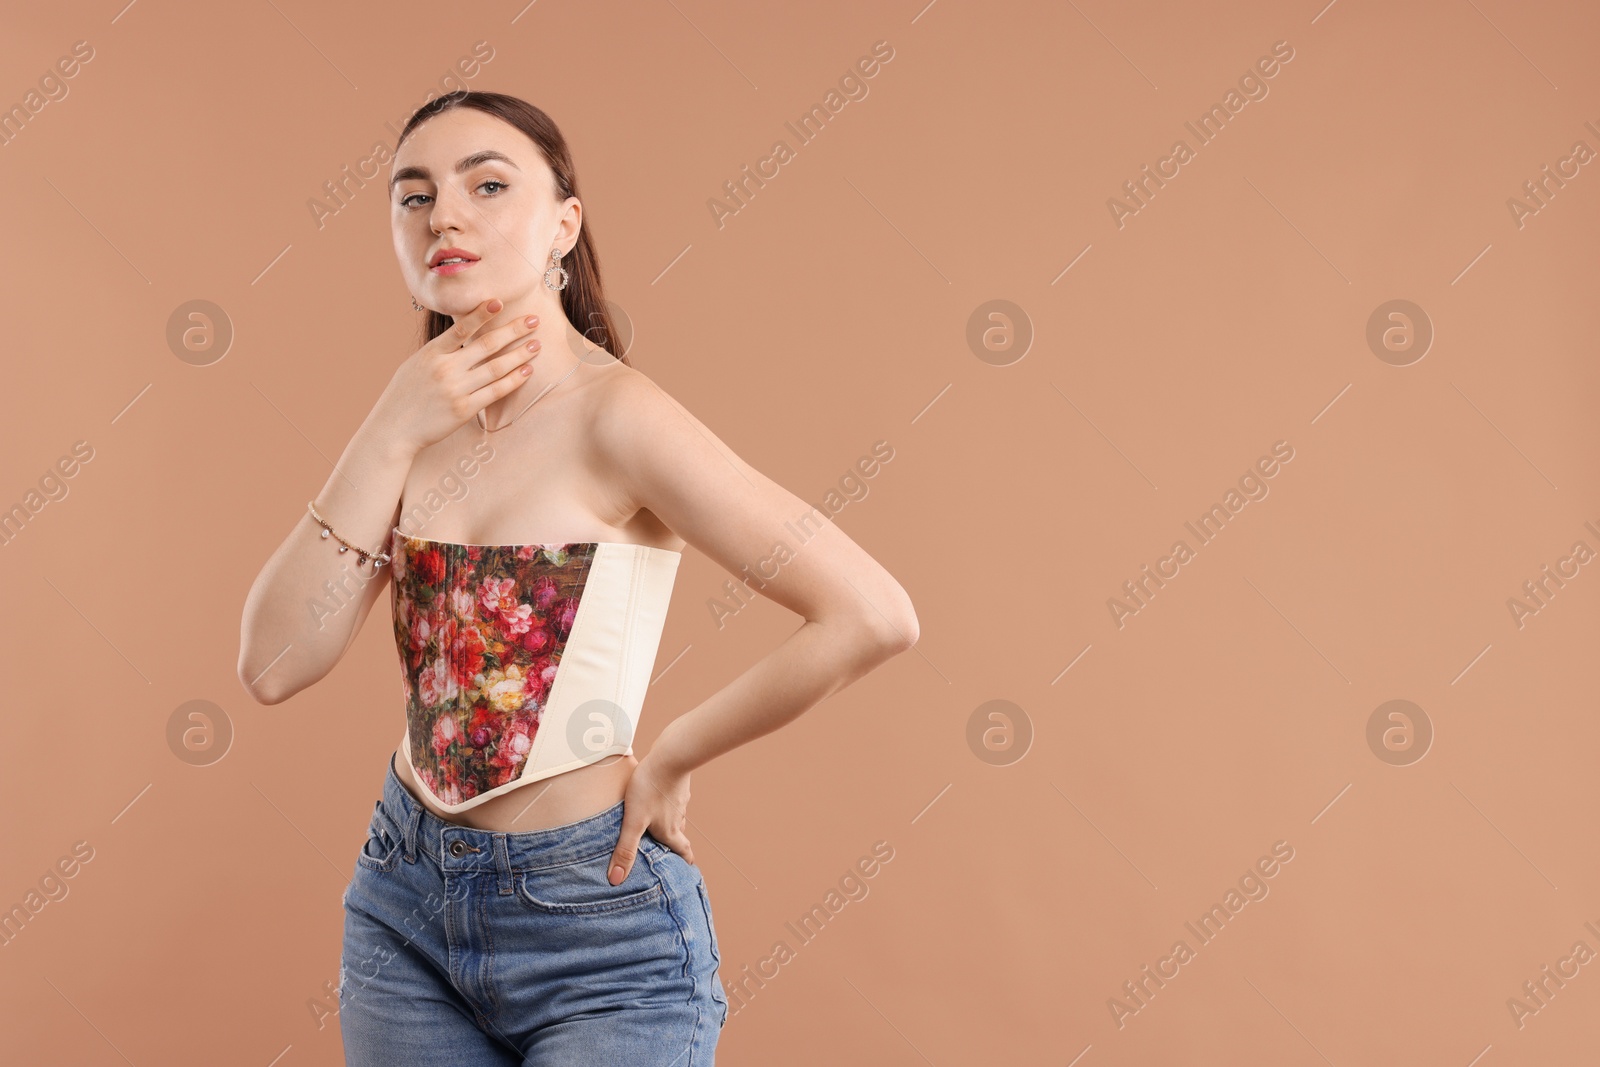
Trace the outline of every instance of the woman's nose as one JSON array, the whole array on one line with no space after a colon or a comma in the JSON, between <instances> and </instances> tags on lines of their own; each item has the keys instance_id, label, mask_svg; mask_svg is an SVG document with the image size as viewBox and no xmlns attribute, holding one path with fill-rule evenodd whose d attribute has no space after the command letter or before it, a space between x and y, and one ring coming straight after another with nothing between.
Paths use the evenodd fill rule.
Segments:
<instances>
[{"instance_id":1,"label":"woman's nose","mask_svg":"<svg viewBox=\"0 0 1600 1067\"><path fill-rule=\"evenodd\" d=\"M446 228L462 229L463 214L469 209L454 187L447 185L437 191L430 216L430 222L434 232L442 234Z\"/></svg>"}]
</instances>

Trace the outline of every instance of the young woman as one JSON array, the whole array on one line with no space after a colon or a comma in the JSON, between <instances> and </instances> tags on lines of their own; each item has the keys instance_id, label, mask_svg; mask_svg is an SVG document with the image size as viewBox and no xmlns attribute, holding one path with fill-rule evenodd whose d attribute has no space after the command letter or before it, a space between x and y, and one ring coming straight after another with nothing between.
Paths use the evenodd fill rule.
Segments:
<instances>
[{"instance_id":1,"label":"young woman","mask_svg":"<svg viewBox=\"0 0 1600 1067\"><path fill-rule=\"evenodd\" d=\"M468 91L433 100L411 117L396 146L389 194L394 248L415 306L427 310L424 344L400 365L325 485L257 578L245 605L239 675L256 701L275 705L329 674L388 582L407 717L346 896L339 1014L348 1063L487 1065L601 1063L710 1065L727 1010L709 896L684 827L693 769L779 727L917 641L917 618L902 586L825 517L745 463L619 351L568 147L548 115L514 96ZM686 542L805 620L783 643L702 703L671 721L641 760L631 748L681 552Z\"/></svg>"}]
</instances>

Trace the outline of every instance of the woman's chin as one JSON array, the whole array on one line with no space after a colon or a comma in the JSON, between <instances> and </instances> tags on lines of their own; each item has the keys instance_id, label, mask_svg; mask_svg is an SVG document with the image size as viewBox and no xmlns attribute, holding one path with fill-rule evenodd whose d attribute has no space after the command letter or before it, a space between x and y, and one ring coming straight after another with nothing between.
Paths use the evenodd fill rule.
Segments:
<instances>
[{"instance_id":1,"label":"woman's chin","mask_svg":"<svg viewBox=\"0 0 1600 1067\"><path fill-rule=\"evenodd\" d=\"M428 306L435 308L443 314L458 318L468 314L478 307L487 297L479 297L454 293L446 297L442 297L435 301L430 301Z\"/></svg>"}]
</instances>

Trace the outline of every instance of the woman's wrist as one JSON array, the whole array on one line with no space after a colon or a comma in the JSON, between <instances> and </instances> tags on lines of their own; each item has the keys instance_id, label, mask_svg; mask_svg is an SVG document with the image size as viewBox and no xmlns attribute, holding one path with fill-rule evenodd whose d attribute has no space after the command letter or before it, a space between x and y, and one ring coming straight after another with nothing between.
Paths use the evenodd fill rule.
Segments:
<instances>
[{"instance_id":1,"label":"woman's wrist","mask_svg":"<svg viewBox=\"0 0 1600 1067\"><path fill-rule=\"evenodd\" d=\"M648 757L665 773L676 776L690 774L703 760L698 760L682 724L681 717L670 721L649 750Z\"/></svg>"},{"instance_id":2,"label":"woman's wrist","mask_svg":"<svg viewBox=\"0 0 1600 1067\"><path fill-rule=\"evenodd\" d=\"M413 444L405 440L381 422L376 423L369 421L358 430L358 434L368 446L377 451L386 461L399 464L405 464L408 470L420 450Z\"/></svg>"}]
</instances>

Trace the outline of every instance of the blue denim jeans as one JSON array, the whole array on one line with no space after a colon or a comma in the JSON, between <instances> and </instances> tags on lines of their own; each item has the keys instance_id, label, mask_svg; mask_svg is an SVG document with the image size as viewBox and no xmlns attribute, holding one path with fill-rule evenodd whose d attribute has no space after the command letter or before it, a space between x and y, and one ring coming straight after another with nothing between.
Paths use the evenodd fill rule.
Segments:
<instances>
[{"instance_id":1,"label":"blue denim jeans","mask_svg":"<svg viewBox=\"0 0 1600 1067\"><path fill-rule=\"evenodd\" d=\"M396 777L392 759L346 894L338 1010L347 1065L388 1067L537 1067L557 1064L710 1067L728 1011L709 899L700 870L645 832L634 865L621 885L609 885L607 865L621 831L623 803L571 824L535 831L496 834L444 822L421 806Z\"/></svg>"}]
</instances>

